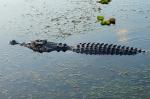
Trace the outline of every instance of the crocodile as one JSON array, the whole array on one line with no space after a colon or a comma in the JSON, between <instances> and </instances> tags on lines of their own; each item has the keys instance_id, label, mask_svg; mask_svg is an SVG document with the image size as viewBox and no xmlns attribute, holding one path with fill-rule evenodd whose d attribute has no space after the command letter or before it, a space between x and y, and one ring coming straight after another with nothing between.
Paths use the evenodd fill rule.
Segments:
<instances>
[{"instance_id":1,"label":"crocodile","mask_svg":"<svg viewBox=\"0 0 150 99\"><path fill-rule=\"evenodd\" d=\"M74 46L70 46L64 43L65 44L60 43L50 42L46 40L36 40L32 41L29 43L20 43L15 40L13 40L9 42L11 46L12 45L20 44L18 45L23 46L33 50L33 51L41 53L46 52L50 52L55 51L59 52L61 51L65 52L68 51L72 51L77 53L93 55L135 55L140 53L144 53L147 52L147 51L140 49L132 47L117 45L113 44L97 43L80 43Z\"/></svg>"}]
</instances>

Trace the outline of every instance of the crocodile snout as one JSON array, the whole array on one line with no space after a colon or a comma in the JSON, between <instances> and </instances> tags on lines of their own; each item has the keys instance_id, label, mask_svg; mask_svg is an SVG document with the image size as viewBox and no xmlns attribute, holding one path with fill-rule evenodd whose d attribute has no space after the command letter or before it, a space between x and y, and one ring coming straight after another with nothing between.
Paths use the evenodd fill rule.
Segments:
<instances>
[{"instance_id":1,"label":"crocodile snout","mask_svg":"<svg viewBox=\"0 0 150 99\"><path fill-rule=\"evenodd\" d=\"M8 43L11 45L14 45L19 44L16 40L12 40Z\"/></svg>"}]
</instances>

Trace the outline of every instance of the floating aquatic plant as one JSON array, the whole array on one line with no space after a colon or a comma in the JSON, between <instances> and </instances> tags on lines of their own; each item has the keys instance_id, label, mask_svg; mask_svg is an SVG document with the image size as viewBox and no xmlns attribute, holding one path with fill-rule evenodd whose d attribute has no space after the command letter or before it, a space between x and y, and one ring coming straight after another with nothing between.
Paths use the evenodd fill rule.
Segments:
<instances>
[{"instance_id":1,"label":"floating aquatic plant","mask_svg":"<svg viewBox=\"0 0 150 99\"><path fill-rule=\"evenodd\" d=\"M111 3L111 0L100 0L99 3L104 4L109 4L110 1Z\"/></svg>"},{"instance_id":2,"label":"floating aquatic plant","mask_svg":"<svg viewBox=\"0 0 150 99\"><path fill-rule=\"evenodd\" d=\"M97 20L102 24L100 25L109 25L117 23L115 21L117 20L114 18L113 17L108 20L103 20L105 19L104 16L97 16Z\"/></svg>"},{"instance_id":3,"label":"floating aquatic plant","mask_svg":"<svg viewBox=\"0 0 150 99\"><path fill-rule=\"evenodd\" d=\"M104 20L104 16L97 16L97 20L99 21L103 21Z\"/></svg>"},{"instance_id":4,"label":"floating aquatic plant","mask_svg":"<svg viewBox=\"0 0 150 99\"><path fill-rule=\"evenodd\" d=\"M116 19L112 17L112 18L109 19L109 20L111 24L115 24L116 23Z\"/></svg>"},{"instance_id":5,"label":"floating aquatic plant","mask_svg":"<svg viewBox=\"0 0 150 99\"><path fill-rule=\"evenodd\" d=\"M103 20L105 21L101 21L101 25L110 25L111 24L109 20Z\"/></svg>"},{"instance_id":6,"label":"floating aquatic plant","mask_svg":"<svg viewBox=\"0 0 150 99\"><path fill-rule=\"evenodd\" d=\"M101 25L106 25L106 22L105 21L101 21Z\"/></svg>"}]
</instances>

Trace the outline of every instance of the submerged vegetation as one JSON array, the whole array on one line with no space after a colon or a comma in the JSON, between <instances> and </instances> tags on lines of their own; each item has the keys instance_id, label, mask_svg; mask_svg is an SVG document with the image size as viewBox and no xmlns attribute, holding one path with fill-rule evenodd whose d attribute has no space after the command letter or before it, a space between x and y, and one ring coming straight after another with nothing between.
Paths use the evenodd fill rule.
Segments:
<instances>
[{"instance_id":1,"label":"submerged vegetation","mask_svg":"<svg viewBox=\"0 0 150 99\"><path fill-rule=\"evenodd\" d=\"M102 0L98 1L99 3L104 4L110 4L108 3L112 1L110 0Z\"/></svg>"}]
</instances>

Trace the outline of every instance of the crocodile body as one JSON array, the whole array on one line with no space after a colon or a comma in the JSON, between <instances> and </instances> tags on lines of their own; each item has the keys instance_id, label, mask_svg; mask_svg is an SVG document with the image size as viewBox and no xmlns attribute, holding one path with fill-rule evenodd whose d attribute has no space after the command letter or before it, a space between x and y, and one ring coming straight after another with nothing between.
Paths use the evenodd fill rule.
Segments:
<instances>
[{"instance_id":1,"label":"crocodile body","mask_svg":"<svg viewBox=\"0 0 150 99\"><path fill-rule=\"evenodd\" d=\"M64 52L69 50L77 53L95 55L134 55L140 53L145 53L146 51L136 48L124 46L118 45L109 44L99 43L80 43L75 46L70 46L66 44L51 42L46 41L48 40L36 40L29 43L19 43L14 40L10 41L10 44L13 45L20 44L18 45L22 46L32 49L33 51L42 53L45 52L58 51L56 52L62 51Z\"/></svg>"}]
</instances>

